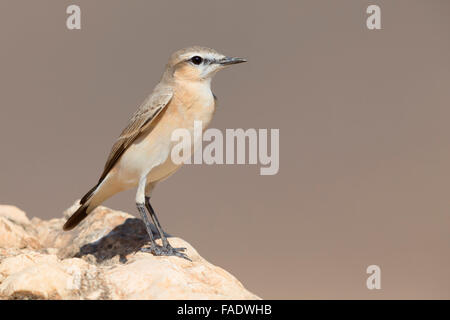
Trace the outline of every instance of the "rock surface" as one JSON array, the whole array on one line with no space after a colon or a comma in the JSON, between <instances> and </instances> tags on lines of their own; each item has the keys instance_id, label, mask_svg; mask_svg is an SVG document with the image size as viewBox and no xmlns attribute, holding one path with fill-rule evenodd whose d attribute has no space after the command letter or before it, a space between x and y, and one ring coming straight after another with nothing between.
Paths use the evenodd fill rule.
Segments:
<instances>
[{"instance_id":1,"label":"rock surface","mask_svg":"<svg viewBox=\"0 0 450 320\"><path fill-rule=\"evenodd\" d=\"M170 237L171 246L187 248L186 253L192 261L176 257L158 257L138 250L149 241L144 225L140 220L126 213L103 207L97 208L80 226L69 232L62 231L62 226L67 217L79 206L75 204L64 213L64 218L45 221L35 218L30 221L24 212L13 206L0 205L0 299L260 299L245 289L239 281L226 271L211 264L201 257L190 244L178 238Z\"/></svg>"}]
</instances>

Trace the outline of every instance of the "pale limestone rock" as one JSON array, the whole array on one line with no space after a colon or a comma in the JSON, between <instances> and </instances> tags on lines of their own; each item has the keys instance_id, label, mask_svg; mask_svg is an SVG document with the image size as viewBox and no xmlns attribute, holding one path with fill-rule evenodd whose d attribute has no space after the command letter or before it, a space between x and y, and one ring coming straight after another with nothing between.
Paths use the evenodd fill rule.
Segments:
<instances>
[{"instance_id":1,"label":"pale limestone rock","mask_svg":"<svg viewBox=\"0 0 450 320\"><path fill-rule=\"evenodd\" d=\"M8 205L0 205L0 217L4 217L16 223L21 225L25 225L30 224L30 221L26 215L26 213L18 208L14 206Z\"/></svg>"},{"instance_id":2,"label":"pale limestone rock","mask_svg":"<svg viewBox=\"0 0 450 320\"><path fill-rule=\"evenodd\" d=\"M4 280L0 286L0 295L15 298L55 299L68 298L71 298L70 292L72 281L71 277L57 266L56 264L41 263L22 270L11 275Z\"/></svg>"},{"instance_id":3,"label":"pale limestone rock","mask_svg":"<svg viewBox=\"0 0 450 320\"><path fill-rule=\"evenodd\" d=\"M40 244L30 223L24 212L16 207L7 205L0 205L0 248L23 248L30 247L36 249L40 247Z\"/></svg>"},{"instance_id":4,"label":"pale limestone rock","mask_svg":"<svg viewBox=\"0 0 450 320\"><path fill-rule=\"evenodd\" d=\"M75 231L63 232L62 227L65 220L77 207L76 203L64 213L65 218L46 221L34 218L30 222L23 211L11 206L0 206L0 299L260 299L245 289L239 281L226 271L205 261L190 244L181 239L171 237L170 242L175 247L185 247L191 261L175 257L158 257L138 251L148 240L144 225L140 220L129 214L99 206ZM2 232L8 235L2 237Z\"/></svg>"}]
</instances>

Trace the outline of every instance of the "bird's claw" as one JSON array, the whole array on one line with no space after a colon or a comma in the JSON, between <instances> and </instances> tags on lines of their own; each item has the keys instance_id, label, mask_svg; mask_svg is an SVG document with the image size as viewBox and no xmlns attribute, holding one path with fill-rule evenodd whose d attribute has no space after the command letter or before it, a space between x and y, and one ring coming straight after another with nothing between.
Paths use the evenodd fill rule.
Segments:
<instances>
[{"instance_id":1,"label":"bird's claw","mask_svg":"<svg viewBox=\"0 0 450 320\"><path fill-rule=\"evenodd\" d=\"M140 251L144 252L151 253L156 256L177 256L181 258L183 258L187 260L192 261L184 252L187 248L174 248L169 244L170 245L162 246L156 245L152 245L149 247L145 247L140 249Z\"/></svg>"}]
</instances>

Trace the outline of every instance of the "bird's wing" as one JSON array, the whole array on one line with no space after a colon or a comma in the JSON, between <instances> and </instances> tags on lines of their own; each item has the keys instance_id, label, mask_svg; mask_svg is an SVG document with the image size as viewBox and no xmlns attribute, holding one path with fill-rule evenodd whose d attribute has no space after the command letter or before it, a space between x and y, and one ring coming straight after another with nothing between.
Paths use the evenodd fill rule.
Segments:
<instances>
[{"instance_id":1,"label":"bird's wing","mask_svg":"<svg viewBox=\"0 0 450 320\"><path fill-rule=\"evenodd\" d=\"M134 114L126 128L124 129L112 148L102 174L99 180L99 184L102 181L117 162L121 156L139 135L149 127L151 123L158 115L169 103L173 95L173 89L167 86L157 86L153 92L145 100Z\"/></svg>"}]
</instances>

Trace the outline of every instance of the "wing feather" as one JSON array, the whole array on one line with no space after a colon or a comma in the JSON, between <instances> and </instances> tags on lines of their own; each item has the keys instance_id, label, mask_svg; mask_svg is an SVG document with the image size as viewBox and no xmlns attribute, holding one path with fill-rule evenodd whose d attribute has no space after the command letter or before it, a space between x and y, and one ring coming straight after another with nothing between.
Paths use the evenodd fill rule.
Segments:
<instances>
[{"instance_id":1,"label":"wing feather","mask_svg":"<svg viewBox=\"0 0 450 320\"><path fill-rule=\"evenodd\" d=\"M171 88L166 86L157 86L153 92L145 100L134 114L128 124L114 144L107 160L102 174L99 180L99 184L104 179L126 150L135 140L140 134L148 128L151 123L158 115L169 103L173 96L173 92Z\"/></svg>"}]
</instances>

